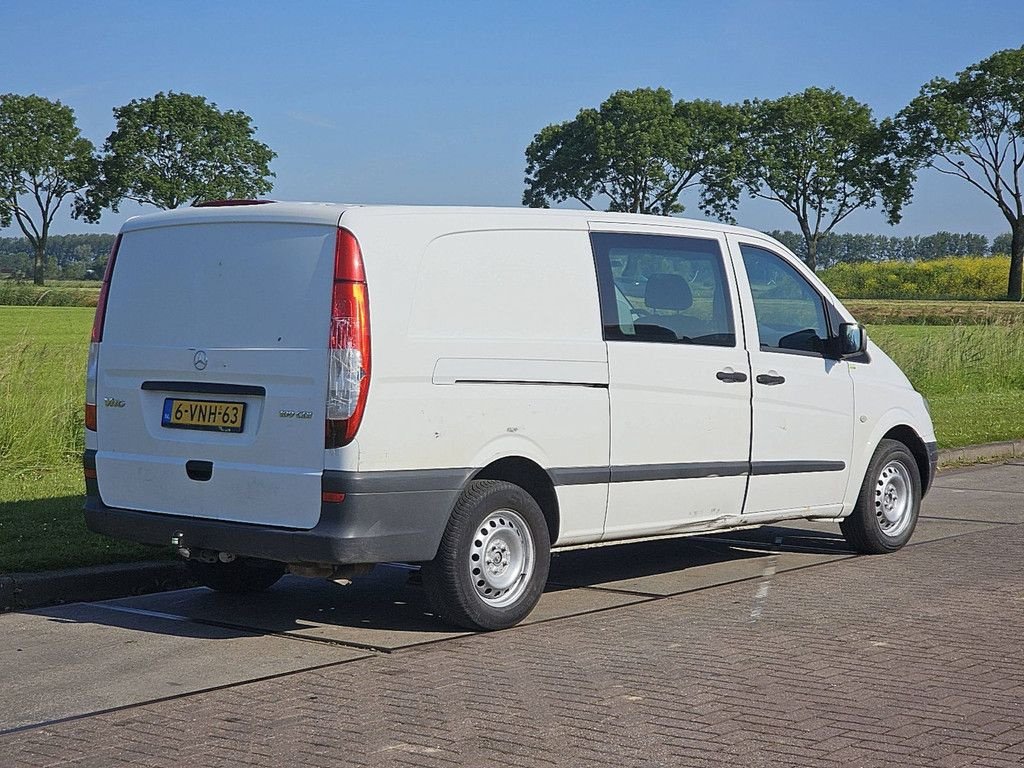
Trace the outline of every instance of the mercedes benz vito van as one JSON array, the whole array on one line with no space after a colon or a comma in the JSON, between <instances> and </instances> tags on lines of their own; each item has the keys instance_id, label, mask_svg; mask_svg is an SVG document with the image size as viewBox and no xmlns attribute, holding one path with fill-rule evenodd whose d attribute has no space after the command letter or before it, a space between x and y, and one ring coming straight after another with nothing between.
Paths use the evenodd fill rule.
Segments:
<instances>
[{"instance_id":1,"label":"mercedes benz vito van","mask_svg":"<svg viewBox=\"0 0 1024 768\"><path fill-rule=\"evenodd\" d=\"M107 267L90 345L86 402L86 518L91 529L111 536L178 547L202 583L227 592L265 589L285 572L336 577L391 560L420 564L425 591L441 619L471 628L508 628L529 614L545 586L551 548L640 537L697 533L799 518L837 521L851 547L868 554L898 550L910 537L936 465L936 442L925 401L830 291L779 242L751 230L674 218L560 210L406 207L231 201L130 219L122 228Z\"/></svg>"}]
</instances>

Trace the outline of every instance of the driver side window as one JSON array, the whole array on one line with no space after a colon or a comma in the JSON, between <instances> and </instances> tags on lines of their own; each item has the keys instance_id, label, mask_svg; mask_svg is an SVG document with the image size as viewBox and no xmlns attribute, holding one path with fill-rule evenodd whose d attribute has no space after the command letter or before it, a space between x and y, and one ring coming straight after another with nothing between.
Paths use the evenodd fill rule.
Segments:
<instances>
[{"instance_id":1,"label":"driver side window","mask_svg":"<svg viewBox=\"0 0 1024 768\"><path fill-rule=\"evenodd\" d=\"M741 244L740 249L751 290L761 349L765 351L791 351L823 353L828 339L828 329L822 297L793 266L776 254L756 246Z\"/></svg>"}]
</instances>

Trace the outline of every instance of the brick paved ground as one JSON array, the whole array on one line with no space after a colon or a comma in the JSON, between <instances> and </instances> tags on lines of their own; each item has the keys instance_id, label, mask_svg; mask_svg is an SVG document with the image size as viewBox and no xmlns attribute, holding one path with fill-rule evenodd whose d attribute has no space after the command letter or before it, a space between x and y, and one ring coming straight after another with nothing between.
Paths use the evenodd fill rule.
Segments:
<instances>
[{"instance_id":1,"label":"brick paved ground","mask_svg":"<svg viewBox=\"0 0 1024 768\"><path fill-rule=\"evenodd\" d=\"M0 766L156 766L341 766L810 766L1020 766L1024 762L1024 525L1010 525L913 547L891 556L846 560L774 577L764 603L757 601L758 582L746 582L574 618L463 639L106 714L0 737Z\"/></svg>"}]
</instances>

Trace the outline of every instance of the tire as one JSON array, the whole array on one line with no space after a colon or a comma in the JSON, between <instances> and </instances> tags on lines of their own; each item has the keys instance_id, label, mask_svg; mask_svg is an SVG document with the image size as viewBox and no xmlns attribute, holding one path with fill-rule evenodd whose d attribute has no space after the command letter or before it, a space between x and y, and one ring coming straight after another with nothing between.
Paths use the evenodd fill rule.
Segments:
<instances>
[{"instance_id":1,"label":"tire","mask_svg":"<svg viewBox=\"0 0 1024 768\"><path fill-rule=\"evenodd\" d=\"M202 585L219 592L239 594L259 592L267 589L277 582L285 573L285 564L273 561L250 558L237 558L230 562L204 562L196 560L187 560L192 577Z\"/></svg>"},{"instance_id":2,"label":"tire","mask_svg":"<svg viewBox=\"0 0 1024 768\"><path fill-rule=\"evenodd\" d=\"M424 565L421 571L423 585L429 600L439 618L448 623L474 630L496 630L515 626L531 612L543 592L550 566L550 537L546 521L536 501L523 488L504 481L484 480L471 482L456 503L434 560Z\"/></svg>"},{"instance_id":3,"label":"tire","mask_svg":"<svg viewBox=\"0 0 1024 768\"><path fill-rule=\"evenodd\" d=\"M909 541L917 522L922 495L920 472L915 458L903 443L887 439L881 441L868 467L854 511L840 523L840 527L846 541L856 551L866 554L883 554L898 550Z\"/></svg>"}]
</instances>

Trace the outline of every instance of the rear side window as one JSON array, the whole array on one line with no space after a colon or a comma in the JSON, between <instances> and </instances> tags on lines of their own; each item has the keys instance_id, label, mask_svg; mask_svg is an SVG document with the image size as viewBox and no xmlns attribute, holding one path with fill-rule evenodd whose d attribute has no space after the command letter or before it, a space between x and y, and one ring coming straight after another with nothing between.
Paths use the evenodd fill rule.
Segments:
<instances>
[{"instance_id":1,"label":"rear side window","mask_svg":"<svg viewBox=\"0 0 1024 768\"><path fill-rule=\"evenodd\" d=\"M725 269L721 251L717 240L659 235L607 233L591 233L598 277L605 340L691 344L732 347L737 344Z\"/></svg>"},{"instance_id":2,"label":"rear side window","mask_svg":"<svg viewBox=\"0 0 1024 768\"><path fill-rule=\"evenodd\" d=\"M752 295L761 350L769 351L789 351L823 353L828 337L828 329L823 298L794 267L777 254L755 246L741 244L740 248Z\"/></svg>"}]
</instances>

